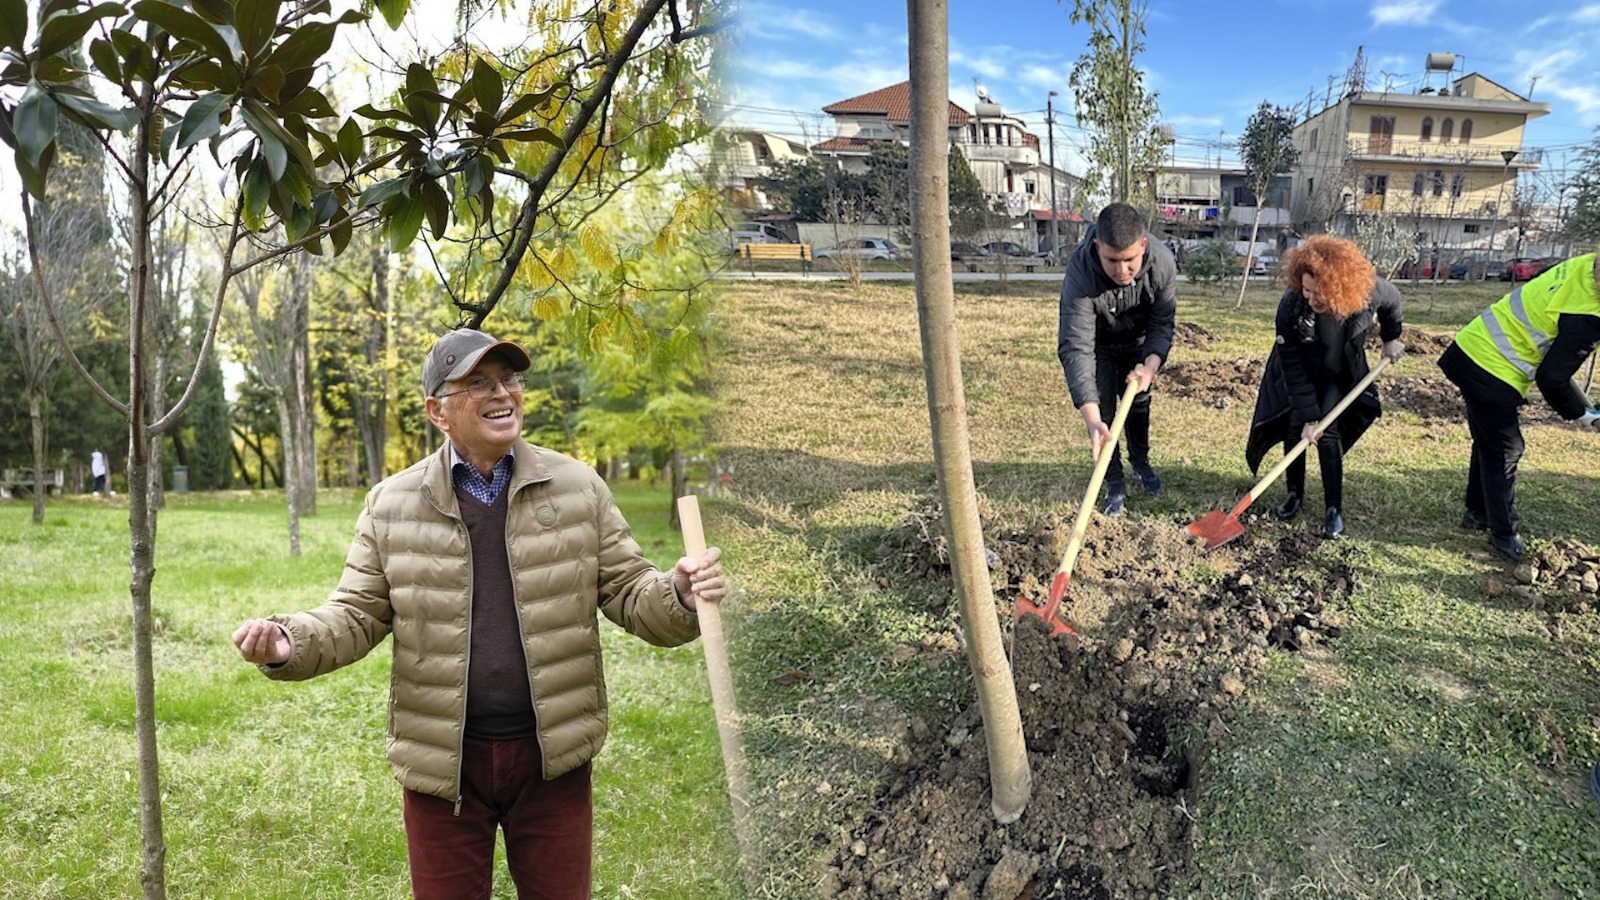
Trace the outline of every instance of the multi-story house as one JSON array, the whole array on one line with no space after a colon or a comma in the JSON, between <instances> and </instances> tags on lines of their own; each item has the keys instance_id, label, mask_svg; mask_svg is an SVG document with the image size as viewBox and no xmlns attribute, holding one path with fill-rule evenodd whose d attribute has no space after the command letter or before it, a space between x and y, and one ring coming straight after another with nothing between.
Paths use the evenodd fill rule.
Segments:
<instances>
[{"instance_id":1,"label":"multi-story house","mask_svg":"<svg viewBox=\"0 0 1600 900\"><path fill-rule=\"evenodd\" d=\"M1249 187L1244 169L1208 167L1164 166L1157 171L1154 182L1155 206L1151 224L1152 231L1180 243L1217 239L1247 242L1256 227L1257 253L1279 247L1290 223L1291 176L1285 175L1275 177L1265 197L1257 198Z\"/></svg>"},{"instance_id":2,"label":"multi-story house","mask_svg":"<svg viewBox=\"0 0 1600 900\"><path fill-rule=\"evenodd\" d=\"M771 204L760 186L773 174L773 167L782 163L803 161L811 156L804 142L773 133L747 129L731 129L720 134L713 147L712 162L728 202L735 208L753 212L771 209Z\"/></svg>"},{"instance_id":3,"label":"multi-story house","mask_svg":"<svg viewBox=\"0 0 1600 900\"><path fill-rule=\"evenodd\" d=\"M1028 131L1024 120L1008 114L981 89L972 113L953 102L949 103L949 134L952 146L960 151L991 202L999 209L996 232L1021 229L1028 234L1032 246L1049 233L1053 210L1060 210L1059 217L1063 222L1082 220L1071 212L1080 178L1049 165L1038 136ZM813 156L834 159L849 172L864 172L873 141L895 140L910 143L909 80L823 107L835 122L835 136L811 147Z\"/></svg>"},{"instance_id":4,"label":"multi-story house","mask_svg":"<svg viewBox=\"0 0 1600 900\"><path fill-rule=\"evenodd\" d=\"M1324 230L1351 233L1357 216L1374 212L1392 215L1400 226L1416 232L1420 243L1445 248L1476 249L1503 248L1507 215L1520 173L1539 169L1543 151L1521 146L1527 121L1550 113L1550 104L1533 102L1474 72L1436 89L1425 87L1413 94L1355 89L1299 124L1292 135L1301 157L1293 179L1291 207L1295 227L1302 232Z\"/></svg>"}]
</instances>

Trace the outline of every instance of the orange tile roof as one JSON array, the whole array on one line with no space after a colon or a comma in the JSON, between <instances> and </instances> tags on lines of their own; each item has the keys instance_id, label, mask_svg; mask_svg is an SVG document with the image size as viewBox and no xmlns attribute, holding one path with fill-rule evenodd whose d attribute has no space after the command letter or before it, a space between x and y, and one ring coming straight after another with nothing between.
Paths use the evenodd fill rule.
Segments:
<instances>
[{"instance_id":1,"label":"orange tile roof","mask_svg":"<svg viewBox=\"0 0 1600 900\"><path fill-rule=\"evenodd\" d=\"M825 106L823 111L832 115L845 114L874 114L885 115L889 123L909 123L909 80ZM952 127L965 125L971 117L969 113L951 101L949 123Z\"/></svg>"},{"instance_id":2,"label":"orange tile roof","mask_svg":"<svg viewBox=\"0 0 1600 900\"><path fill-rule=\"evenodd\" d=\"M852 152L869 153L874 141L850 137L834 137L812 146L813 152L819 151ZM878 143L882 143L881 139Z\"/></svg>"}]
</instances>

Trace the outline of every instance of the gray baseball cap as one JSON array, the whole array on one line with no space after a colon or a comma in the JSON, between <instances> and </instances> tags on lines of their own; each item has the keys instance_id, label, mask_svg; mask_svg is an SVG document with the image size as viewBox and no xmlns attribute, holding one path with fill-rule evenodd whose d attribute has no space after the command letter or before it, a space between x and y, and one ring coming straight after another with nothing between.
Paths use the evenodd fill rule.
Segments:
<instances>
[{"instance_id":1,"label":"gray baseball cap","mask_svg":"<svg viewBox=\"0 0 1600 900\"><path fill-rule=\"evenodd\" d=\"M423 366L422 383L425 396L434 396L445 382L462 378L471 372L488 353L499 351L514 371L524 371L530 367L531 361L525 350L514 342L499 340L483 332L462 327L444 335L435 342Z\"/></svg>"}]
</instances>

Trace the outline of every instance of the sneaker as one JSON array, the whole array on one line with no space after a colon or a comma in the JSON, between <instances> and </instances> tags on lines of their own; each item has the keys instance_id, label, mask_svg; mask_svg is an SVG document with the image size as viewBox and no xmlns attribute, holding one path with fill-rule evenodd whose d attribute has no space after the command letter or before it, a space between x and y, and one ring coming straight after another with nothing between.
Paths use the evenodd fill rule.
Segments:
<instances>
[{"instance_id":1,"label":"sneaker","mask_svg":"<svg viewBox=\"0 0 1600 900\"><path fill-rule=\"evenodd\" d=\"M1505 539L1501 537L1491 534L1488 539L1491 546L1514 563L1520 563L1525 555L1526 547L1519 535L1514 534Z\"/></svg>"},{"instance_id":2,"label":"sneaker","mask_svg":"<svg viewBox=\"0 0 1600 900\"><path fill-rule=\"evenodd\" d=\"M1470 509L1466 509L1463 514L1460 524L1461 528L1467 530L1485 531L1488 527L1488 520L1483 514L1475 512Z\"/></svg>"},{"instance_id":3,"label":"sneaker","mask_svg":"<svg viewBox=\"0 0 1600 900\"><path fill-rule=\"evenodd\" d=\"M1148 461L1141 462L1131 462L1131 468L1140 481L1142 488L1149 495L1154 496L1161 495L1163 488L1163 481L1150 465Z\"/></svg>"},{"instance_id":4,"label":"sneaker","mask_svg":"<svg viewBox=\"0 0 1600 900\"><path fill-rule=\"evenodd\" d=\"M1285 501L1277 508L1275 513L1278 519L1285 521L1295 518L1302 509L1302 501L1300 493L1295 491L1290 491Z\"/></svg>"},{"instance_id":5,"label":"sneaker","mask_svg":"<svg viewBox=\"0 0 1600 900\"><path fill-rule=\"evenodd\" d=\"M1322 532L1322 536L1326 539L1337 539L1343 534L1344 528L1338 507L1327 507Z\"/></svg>"},{"instance_id":6,"label":"sneaker","mask_svg":"<svg viewBox=\"0 0 1600 900\"><path fill-rule=\"evenodd\" d=\"M1114 517L1119 516L1124 512L1126 503L1126 490L1124 482L1116 482L1107 484L1106 496L1100 507L1100 512L1105 515Z\"/></svg>"}]
</instances>

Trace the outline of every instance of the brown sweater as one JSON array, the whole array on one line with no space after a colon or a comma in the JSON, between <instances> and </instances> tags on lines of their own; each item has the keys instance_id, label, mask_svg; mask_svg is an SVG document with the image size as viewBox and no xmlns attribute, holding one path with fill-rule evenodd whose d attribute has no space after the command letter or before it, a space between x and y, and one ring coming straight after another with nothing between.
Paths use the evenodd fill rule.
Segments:
<instances>
[{"instance_id":1,"label":"brown sweater","mask_svg":"<svg viewBox=\"0 0 1600 900\"><path fill-rule=\"evenodd\" d=\"M492 506L487 506L459 486L455 491L468 533L472 559L472 586L465 736L478 739L508 739L530 737L538 732L507 552L506 527L508 490L502 490Z\"/></svg>"}]
</instances>

